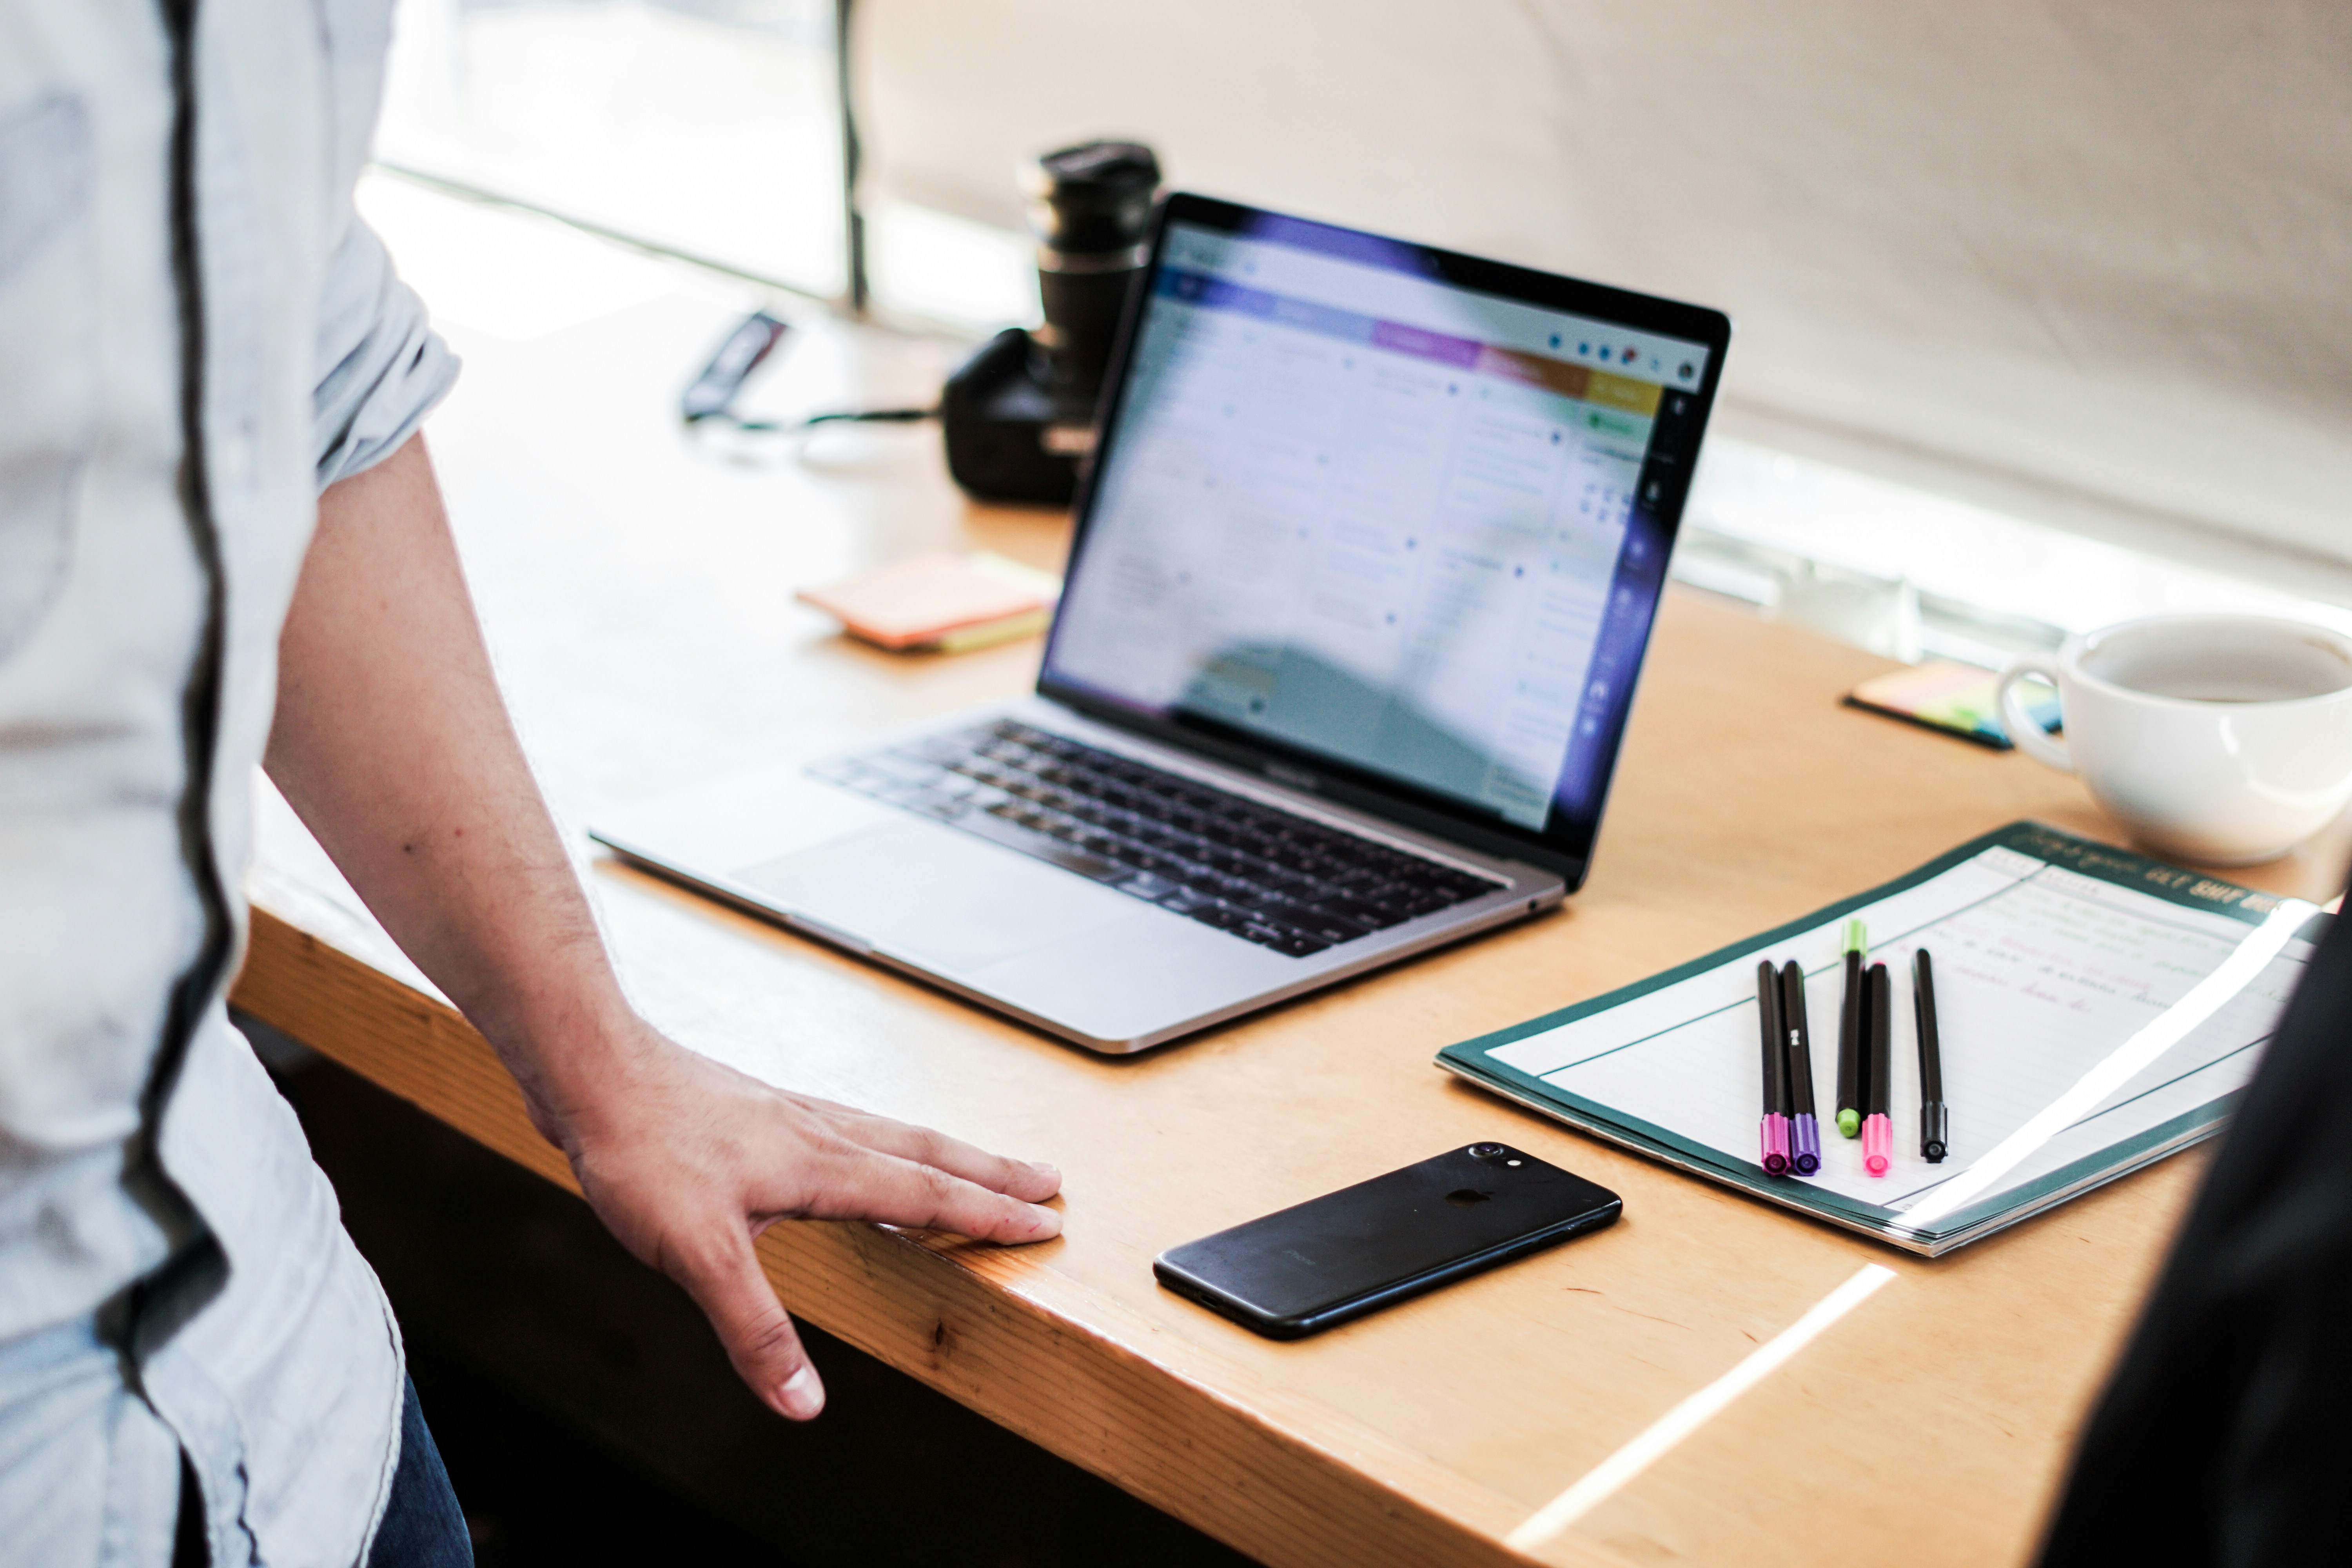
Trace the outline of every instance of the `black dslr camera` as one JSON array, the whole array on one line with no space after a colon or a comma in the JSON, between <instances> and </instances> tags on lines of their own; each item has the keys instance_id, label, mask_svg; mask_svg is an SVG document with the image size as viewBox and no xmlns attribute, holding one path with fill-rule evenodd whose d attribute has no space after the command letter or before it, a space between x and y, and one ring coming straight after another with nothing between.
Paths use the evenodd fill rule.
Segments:
<instances>
[{"instance_id":1,"label":"black dslr camera","mask_svg":"<svg viewBox=\"0 0 2352 1568\"><path fill-rule=\"evenodd\" d=\"M1156 156L1139 142L1099 141L1045 154L1027 174L1031 225L1038 241L1039 280L1045 325L1034 333L1016 327L999 333L947 381L940 407L949 469L959 485L979 499L1066 505L1073 497L1081 463L1093 448L1096 413L1114 336L1149 255L1148 235L1160 177Z\"/></svg>"}]
</instances>

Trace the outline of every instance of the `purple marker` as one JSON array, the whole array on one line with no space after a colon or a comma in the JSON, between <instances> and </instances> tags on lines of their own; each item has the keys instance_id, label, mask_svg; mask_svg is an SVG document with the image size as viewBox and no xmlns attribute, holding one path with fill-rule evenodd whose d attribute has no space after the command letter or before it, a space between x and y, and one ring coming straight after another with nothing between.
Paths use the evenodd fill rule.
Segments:
<instances>
[{"instance_id":1,"label":"purple marker","mask_svg":"<svg viewBox=\"0 0 2352 1568\"><path fill-rule=\"evenodd\" d=\"M1806 1005L1806 980L1801 967L1793 961L1785 963L1780 973L1782 1033L1787 1058L1790 1125L1790 1165L1796 1174L1811 1176L1820 1171L1821 1147L1811 1070Z\"/></svg>"}]
</instances>

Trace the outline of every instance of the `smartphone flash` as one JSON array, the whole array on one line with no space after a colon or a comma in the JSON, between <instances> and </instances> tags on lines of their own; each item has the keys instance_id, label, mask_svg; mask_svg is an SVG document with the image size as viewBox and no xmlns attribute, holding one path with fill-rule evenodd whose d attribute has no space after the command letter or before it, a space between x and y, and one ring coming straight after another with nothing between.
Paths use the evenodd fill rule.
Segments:
<instances>
[{"instance_id":1,"label":"smartphone flash","mask_svg":"<svg viewBox=\"0 0 2352 1568\"><path fill-rule=\"evenodd\" d=\"M1507 1164L1511 1167L1521 1167L1522 1162L1515 1159L1507 1162Z\"/></svg>"}]
</instances>

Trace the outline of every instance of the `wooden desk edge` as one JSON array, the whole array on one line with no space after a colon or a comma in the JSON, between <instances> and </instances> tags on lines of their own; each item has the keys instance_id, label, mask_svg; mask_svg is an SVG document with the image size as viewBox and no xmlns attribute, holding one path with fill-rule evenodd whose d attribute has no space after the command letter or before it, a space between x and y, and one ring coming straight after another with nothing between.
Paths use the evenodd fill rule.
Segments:
<instances>
[{"instance_id":1,"label":"wooden desk edge","mask_svg":"<svg viewBox=\"0 0 2352 1568\"><path fill-rule=\"evenodd\" d=\"M772 1226L759 1242L763 1263L788 1310L1017 1433L1269 1564L1517 1564L1529 1561L1496 1539L1519 1521L1515 1504L1387 1443L1372 1475L1361 1452L1338 1456L1273 1426L1259 1414L1019 1292L1007 1290L951 1251L868 1225L804 1223ZM249 953L231 997L236 1006L576 1194L567 1161L530 1126L519 1089L482 1037L453 1009L258 905L254 908ZM1564 1540L1546 1548L1545 1562L1619 1568L1614 1556Z\"/></svg>"}]
</instances>

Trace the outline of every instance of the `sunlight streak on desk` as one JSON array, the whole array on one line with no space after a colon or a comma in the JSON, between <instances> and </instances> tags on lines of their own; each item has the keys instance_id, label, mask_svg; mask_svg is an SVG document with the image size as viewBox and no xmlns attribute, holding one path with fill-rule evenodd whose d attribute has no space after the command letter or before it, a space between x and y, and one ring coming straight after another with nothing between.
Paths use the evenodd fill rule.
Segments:
<instances>
[{"instance_id":1,"label":"sunlight streak on desk","mask_svg":"<svg viewBox=\"0 0 2352 1568\"><path fill-rule=\"evenodd\" d=\"M1746 1393L1895 1276L1892 1268L1867 1264L1779 1335L1755 1351L1714 1383L1688 1397L1513 1531L1505 1544L1528 1552L1553 1539Z\"/></svg>"}]
</instances>

